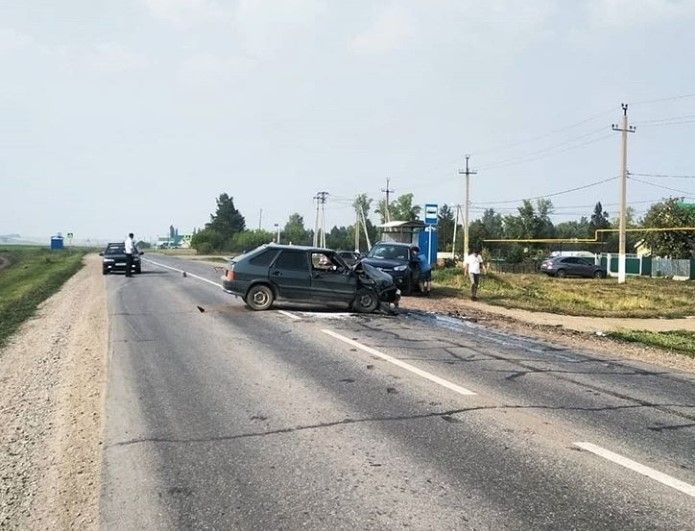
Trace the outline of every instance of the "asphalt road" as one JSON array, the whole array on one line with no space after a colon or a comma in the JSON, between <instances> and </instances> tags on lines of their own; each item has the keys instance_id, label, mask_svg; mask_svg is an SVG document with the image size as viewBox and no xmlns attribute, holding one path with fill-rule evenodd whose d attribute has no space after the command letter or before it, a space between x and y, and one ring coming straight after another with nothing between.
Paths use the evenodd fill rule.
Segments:
<instances>
[{"instance_id":1,"label":"asphalt road","mask_svg":"<svg viewBox=\"0 0 695 531\"><path fill-rule=\"evenodd\" d=\"M209 265L152 254L138 277L107 276L110 321L110 350L101 513L104 528L331 529L397 528L436 529L693 529L695 525L695 377L652 366L592 355L521 337L510 336L478 325L415 314L358 316L287 306L255 313L216 286L220 274Z\"/></svg>"}]
</instances>

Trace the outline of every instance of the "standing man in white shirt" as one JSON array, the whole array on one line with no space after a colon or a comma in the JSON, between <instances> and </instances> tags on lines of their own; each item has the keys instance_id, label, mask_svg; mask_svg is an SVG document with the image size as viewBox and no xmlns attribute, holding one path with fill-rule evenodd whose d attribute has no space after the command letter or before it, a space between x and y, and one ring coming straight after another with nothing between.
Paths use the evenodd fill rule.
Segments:
<instances>
[{"instance_id":1,"label":"standing man in white shirt","mask_svg":"<svg viewBox=\"0 0 695 531\"><path fill-rule=\"evenodd\" d=\"M134 242L134 234L129 232L128 236L124 242L124 250L126 257L126 262L125 277L132 277L133 258L133 254L138 252Z\"/></svg>"},{"instance_id":2,"label":"standing man in white shirt","mask_svg":"<svg viewBox=\"0 0 695 531\"><path fill-rule=\"evenodd\" d=\"M470 254L465 258L465 271L469 276L471 284L471 300L477 301L477 294L481 273L484 272L484 264L483 259L478 250L474 248Z\"/></svg>"}]
</instances>

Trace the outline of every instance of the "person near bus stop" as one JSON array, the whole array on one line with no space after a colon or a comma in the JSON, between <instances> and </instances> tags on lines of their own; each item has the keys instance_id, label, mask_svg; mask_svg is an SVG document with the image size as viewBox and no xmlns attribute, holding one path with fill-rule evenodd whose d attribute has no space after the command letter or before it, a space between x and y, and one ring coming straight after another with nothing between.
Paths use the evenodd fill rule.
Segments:
<instances>
[{"instance_id":1,"label":"person near bus stop","mask_svg":"<svg viewBox=\"0 0 695 531\"><path fill-rule=\"evenodd\" d=\"M431 291L432 269L431 265L427 257L424 253L420 253L419 247L415 246L411 249L411 259L416 265L416 273L420 292L426 295L429 295Z\"/></svg>"},{"instance_id":2,"label":"person near bus stop","mask_svg":"<svg viewBox=\"0 0 695 531\"><path fill-rule=\"evenodd\" d=\"M124 242L124 250L126 259L125 277L132 277L133 258L134 254L138 252L134 241L134 234L130 232Z\"/></svg>"},{"instance_id":3,"label":"person near bus stop","mask_svg":"<svg viewBox=\"0 0 695 531\"><path fill-rule=\"evenodd\" d=\"M465 259L465 271L469 277L471 285L471 300L477 301L477 294L479 286L480 278L481 273L484 271L484 263L481 255L479 249L473 248L470 254Z\"/></svg>"}]
</instances>

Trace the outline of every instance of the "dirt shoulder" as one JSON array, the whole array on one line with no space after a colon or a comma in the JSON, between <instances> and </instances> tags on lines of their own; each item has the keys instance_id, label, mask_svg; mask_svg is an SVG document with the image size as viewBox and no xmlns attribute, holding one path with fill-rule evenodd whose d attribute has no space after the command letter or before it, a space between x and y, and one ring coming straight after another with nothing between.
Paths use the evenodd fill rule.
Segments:
<instances>
[{"instance_id":1,"label":"dirt shoulder","mask_svg":"<svg viewBox=\"0 0 695 531\"><path fill-rule=\"evenodd\" d=\"M85 267L66 282L62 289L40 306L36 316L24 324L0 353L0 474L2 481L0 492L0 527L17 528L97 528L99 493L104 395L106 376L108 327L105 290L98 256L91 255L85 258Z\"/></svg>"},{"instance_id":2,"label":"dirt shoulder","mask_svg":"<svg viewBox=\"0 0 695 531\"><path fill-rule=\"evenodd\" d=\"M695 330L695 319L634 319L579 317L559 315L551 313L502 308L486 304L480 300L476 302L458 298L438 297L434 292L431 297L406 297L401 300L401 308L434 313L482 322L488 325L511 333L530 336L571 347L590 351L599 356L619 357L651 363L673 369L695 373L695 359L676 353L657 348L625 343L602 336L605 332L630 329L658 331L673 330Z\"/></svg>"}]
</instances>

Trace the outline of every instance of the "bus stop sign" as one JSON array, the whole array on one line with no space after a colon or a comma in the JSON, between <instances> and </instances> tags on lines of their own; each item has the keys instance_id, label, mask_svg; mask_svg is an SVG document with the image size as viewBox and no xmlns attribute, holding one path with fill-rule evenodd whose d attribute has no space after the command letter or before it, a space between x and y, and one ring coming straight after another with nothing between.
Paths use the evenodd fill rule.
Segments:
<instances>
[{"instance_id":1,"label":"bus stop sign","mask_svg":"<svg viewBox=\"0 0 695 531\"><path fill-rule=\"evenodd\" d=\"M430 225L438 225L438 205L434 204L425 204L425 211L424 220L425 224Z\"/></svg>"}]
</instances>

